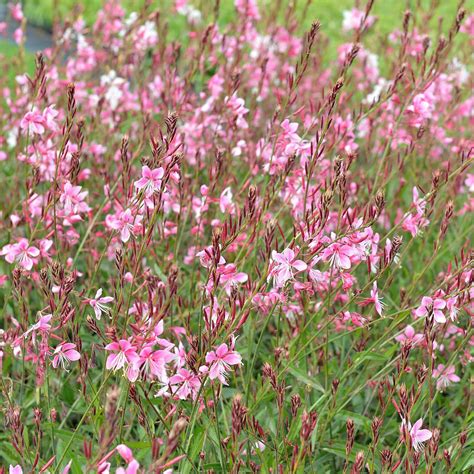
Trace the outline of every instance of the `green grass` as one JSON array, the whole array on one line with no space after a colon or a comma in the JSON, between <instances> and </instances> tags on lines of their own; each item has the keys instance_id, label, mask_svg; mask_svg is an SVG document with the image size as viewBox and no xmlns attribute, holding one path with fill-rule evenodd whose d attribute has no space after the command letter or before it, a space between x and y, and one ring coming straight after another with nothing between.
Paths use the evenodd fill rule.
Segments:
<instances>
[{"instance_id":1,"label":"green grass","mask_svg":"<svg viewBox=\"0 0 474 474\"><path fill-rule=\"evenodd\" d=\"M12 86L16 72L14 71L20 71L32 75L35 69L35 61L33 53L25 52L21 56L18 46L11 42L4 40L0 40L0 67L2 71L8 71L9 86ZM12 69L12 65L18 66ZM6 66L2 64L6 62Z\"/></svg>"},{"instance_id":2,"label":"green grass","mask_svg":"<svg viewBox=\"0 0 474 474\"><path fill-rule=\"evenodd\" d=\"M11 58L15 57L18 53L18 49L17 45L6 40L0 40L0 54L6 57L7 58Z\"/></svg>"}]
</instances>

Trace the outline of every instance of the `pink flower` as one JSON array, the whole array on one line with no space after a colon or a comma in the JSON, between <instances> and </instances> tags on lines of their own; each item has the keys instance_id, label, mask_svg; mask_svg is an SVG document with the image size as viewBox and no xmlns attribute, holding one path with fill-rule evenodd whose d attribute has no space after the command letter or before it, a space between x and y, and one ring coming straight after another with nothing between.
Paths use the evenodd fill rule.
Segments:
<instances>
[{"instance_id":1,"label":"pink flower","mask_svg":"<svg viewBox=\"0 0 474 474\"><path fill-rule=\"evenodd\" d=\"M103 291L102 288L99 288L96 293L95 298L88 300L88 302L94 310L96 318L100 321L102 313L109 314L110 308L106 304L114 301L114 297L107 296L103 297L101 296Z\"/></svg>"},{"instance_id":2,"label":"pink flower","mask_svg":"<svg viewBox=\"0 0 474 474\"><path fill-rule=\"evenodd\" d=\"M170 377L169 384L173 387L179 385L179 388L173 392L177 397L181 399L187 399L191 394L194 399L196 397L201 385L201 382L199 377L193 373L181 367L174 376Z\"/></svg>"},{"instance_id":3,"label":"pink flower","mask_svg":"<svg viewBox=\"0 0 474 474\"><path fill-rule=\"evenodd\" d=\"M87 195L88 195L88 191L82 191L82 186L76 186L72 185L69 181L66 181L63 188L63 191L60 197L60 202L64 205L64 210L68 215L73 214L77 214L83 212L88 212L90 209L84 201Z\"/></svg>"},{"instance_id":4,"label":"pink flower","mask_svg":"<svg viewBox=\"0 0 474 474\"><path fill-rule=\"evenodd\" d=\"M21 3L18 3L14 4L9 4L9 7L10 13L13 19L18 22L21 23L24 17L24 16Z\"/></svg>"},{"instance_id":5,"label":"pink flower","mask_svg":"<svg viewBox=\"0 0 474 474\"><path fill-rule=\"evenodd\" d=\"M458 303L458 298L456 297L451 297L447 299L446 303L446 307L449 312L449 316L452 321L456 321L458 314L459 310Z\"/></svg>"},{"instance_id":6,"label":"pink flower","mask_svg":"<svg viewBox=\"0 0 474 474\"><path fill-rule=\"evenodd\" d=\"M243 98L239 98L235 92L230 98L228 97L225 98L224 101L227 107L227 108L231 110L235 117L235 122L238 128L243 129L248 129L248 124L244 117L249 111L245 106L245 101Z\"/></svg>"},{"instance_id":7,"label":"pink flower","mask_svg":"<svg viewBox=\"0 0 474 474\"><path fill-rule=\"evenodd\" d=\"M138 462L134 458L128 465L125 469L121 467L117 468L116 473L117 474L137 474L140 466Z\"/></svg>"},{"instance_id":8,"label":"pink flower","mask_svg":"<svg viewBox=\"0 0 474 474\"><path fill-rule=\"evenodd\" d=\"M125 367L125 364L133 364L139 361L139 357L136 352L136 348L127 340L122 339L122 340L108 344L105 348L108 351L113 351L114 353L109 355L106 362L106 368L115 372L120 369Z\"/></svg>"},{"instance_id":9,"label":"pink flower","mask_svg":"<svg viewBox=\"0 0 474 474\"><path fill-rule=\"evenodd\" d=\"M142 177L134 183L136 188L139 190L144 189L145 194L148 198L154 193L159 190L161 186L161 182L164 175L164 171L162 167L151 170L148 166L143 166L142 171Z\"/></svg>"},{"instance_id":10,"label":"pink flower","mask_svg":"<svg viewBox=\"0 0 474 474\"><path fill-rule=\"evenodd\" d=\"M61 474L68 474L70 470L72 463L72 458L61 472Z\"/></svg>"},{"instance_id":11,"label":"pink flower","mask_svg":"<svg viewBox=\"0 0 474 474\"><path fill-rule=\"evenodd\" d=\"M260 16L256 0L234 0L235 6L240 15L244 18L248 18L256 20L260 20Z\"/></svg>"},{"instance_id":12,"label":"pink flower","mask_svg":"<svg viewBox=\"0 0 474 474\"><path fill-rule=\"evenodd\" d=\"M428 226L429 220L425 216L426 200L419 197L419 193L417 188L413 186L413 202L412 206L415 210L414 214L407 212L403 217L402 224L402 228L410 233L414 237L421 234L421 229Z\"/></svg>"},{"instance_id":13,"label":"pink flower","mask_svg":"<svg viewBox=\"0 0 474 474\"><path fill-rule=\"evenodd\" d=\"M373 301L376 310L379 315L382 316L382 312L384 304L378 294L377 282L375 281L373 284L373 288L371 291L371 298Z\"/></svg>"},{"instance_id":14,"label":"pink flower","mask_svg":"<svg viewBox=\"0 0 474 474\"><path fill-rule=\"evenodd\" d=\"M5 260L9 263L13 263L14 261L18 261L20 265L27 270L31 270L35 262L32 260L40 255L39 249L33 246L30 246L28 240L22 237L16 244L9 244L4 246L0 254L5 256Z\"/></svg>"},{"instance_id":15,"label":"pink flower","mask_svg":"<svg viewBox=\"0 0 474 474\"><path fill-rule=\"evenodd\" d=\"M123 444L119 444L116 448L117 451L124 460L126 463L130 463L134 459L132 451L130 448Z\"/></svg>"},{"instance_id":16,"label":"pink flower","mask_svg":"<svg viewBox=\"0 0 474 474\"><path fill-rule=\"evenodd\" d=\"M416 333L414 328L410 325L409 325L405 328L404 332L394 338L403 345L407 344L411 344L413 346L417 345L419 343L423 340L423 334L417 333Z\"/></svg>"},{"instance_id":17,"label":"pink flower","mask_svg":"<svg viewBox=\"0 0 474 474\"><path fill-rule=\"evenodd\" d=\"M233 196L232 191L230 187L227 187L222 193L220 197L219 204L221 212L224 213L234 214L235 212L235 206L233 202Z\"/></svg>"},{"instance_id":18,"label":"pink flower","mask_svg":"<svg viewBox=\"0 0 474 474\"><path fill-rule=\"evenodd\" d=\"M98 465L97 472L99 474L110 474L110 470L111 464L107 462L103 462Z\"/></svg>"},{"instance_id":19,"label":"pink flower","mask_svg":"<svg viewBox=\"0 0 474 474\"><path fill-rule=\"evenodd\" d=\"M76 361L80 359L80 353L75 349L76 345L71 343L62 343L57 346L54 352L54 358L53 356L52 367L57 368L60 363L64 370L68 366L70 361Z\"/></svg>"},{"instance_id":20,"label":"pink flower","mask_svg":"<svg viewBox=\"0 0 474 474\"><path fill-rule=\"evenodd\" d=\"M457 383L461 380L460 377L455 374L455 367L452 365L446 367L442 364L439 364L433 371L432 376L438 379L436 385L437 389L441 391L448 387L452 383Z\"/></svg>"},{"instance_id":21,"label":"pink flower","mask_svg":"<svg viewBox=\"0 0 474 474\"><path fill-rule=\"evenodd\" d=\"M196 256L199 257L201 265L206 268L210 267L214 259L214 250L212 246L207 247L201 251L196 253ZM220 255L218 265L222 265L226 263L226 261L222 255Z\"/></svg>"},{"instance_id":22,"label":"pink flower","mask_svg":"<svg viewBox=\"0 0 474 474\"><path fill-rule=\"evenodd\" d=\"M51 328L51 324L50 326L49 322L52 318L52 314L46 314L48 315L41 316L37 323L36 323L28 330L24 333L23 337L26 337L29 333L38 331L41 332L48 332Z\"/></svg>"},{"instance_id":23,"label":"pink flower","mask_svg":"<svg viewBox=\"0 0 474 474\"><path fill-rule=\"evenodd\" d=\"M408 427L413 447L416 451L420 451L423 447L423 443L429 440L432 436L432 432L426 429L421 429L422 424L423 422L421 418L415 422L412 428L410 423L408 423Z\"/></svg>"},{"instance_id":24,"label":"pink flower","mask_svg":"<svg viewBox=\"0 0 474 474\"><path fill-rule=\"evenodd\" d=\"M43 116L45 125L51 130L56 132L59 128L57 123L56 120L59 114L59 112L55 109L55 105L53 104L44 109L43 112Z\"/></svg>"},{"instance_id":25,"label":"pink flower","mask_svg":"<svg viewBox=\"0 0 474 474\"><path fill-rule=\"evenodd\" d=\"M223 265L218 268L219 281L224 285L225 291L229 296L233 287L241 283L245 283L248 279L248 274L241 272L237 272L235 264L226 264L228 265Z\"/></svg>"},{"instance_id":26,"label":"pink flower","mask_svg":"<svg viewBox=\"0 0 474 474\"><path fill-rule=\"evenodd\" d=\"M50 255L49 256L49 251L53 245L53 241L48 239L43 239L39 241L39 248L41 257L44 258L49 259Z\"/></svg>"},{"instance_id":27,"label":"pink flower","mask_svg":"<svg viewBox=\"0 0 474 474\"><path fill-rule=\"evenodd\" d=\"M23 29L20 27L19 27L14 30L13 37L14 40L17 45L21 45L23 42L24 36ZM43 132L37 132L40 133L40 134L44 132L44 128L43 127Z\"/></svg>"},{"instance_id":28,"label":"pink flower","mask_svg":"<svg viewBox=\"0 0 474 474\"><path fill-rule=\"evenodd\" d=\"M226 377L226 372L230 370L230 365L240 365L242 360L240 354L228 348L227 344L223 343L215 351L211 351L207 354L205 359L208 364L211 364L209 374L209 378L212 380L217 378L225 385L227 385Z\"/></svg>"},{"instance_id":29,"label":"pink flower","mask_svg":"<svg viewBox=\"0 0 474 474\"><path fill-rule=\"evenodd\" d=\"M134 233L136 228L141 224L142 219L141 215L134 216L129 208L124 211L120 211L114 215L106 215L106 225L110 228L115 230L120 231L120 235L122 242L126 243Z\"/></svg>"},{"instance_id":30,"label":"pink flower","mask_svg":"<svg viewBox=\"0 0 474 474\"><path fill-rule=\"evenodd\" d=\"M432 313L434 319L437 323L442 324L446 322L446 318L442 311L446 306L446 301L438 298L434 299L434 300L430 297L423 297L420 306L413 313L418 317L424 317L431 313Z\"/></svg>"},{"instance_id":31,"label":"pink flower","mask_svg":"<svg viewBox=\"0 0 474 474\"><path fill-rule=\"evenodd\" d=\"M129 379L133 382L137 379L140 373L145 377L152 376L150 377L155 377L161 382L166 383L168 380L166 368L166 364L175 359L175 355L166 349L162 350L153 350L153 348L148 346L143 348L140 352L138 359L129 370L127 374Z\"/></svg>"},{"instance_id":32,"label":"pink flower","mask_svg":"<svg viewBox=\"0 0 474 474\"><path fill-rule=\"evenodd\" d=\"M20 465L12 466L11 464L9 467L9 474L23 474L23 471Z\"/></svg>"},{"instance_id":33,"label":"pink flower","mask_svg":"<svg viewBox=\"0 0 474 474\"><path fill-rule=\"evenodd\" d=\"M365 12L356 8L352 8L352 10L343 11L343 22L342 27L343 31L357 30L363 25L363 21L365 16ZM365 24L367 27L373 24L375 20L375 17L369 15L366 20Z\"/></svg>"},{"instance_id":34,"label":"pink flower","mask_svg":"<svg viewBox=\"0 0 474 474\"><path fill-rule=\"evenodd\" d=\"M45 132L45 121L43 116L36 107L31 111L26 113L22 120L20 122L20 127L25 130L27 130L32 133L40 135Z\"/></svg>"},{"instance_id":35,"label":"pink flower","mask_svg":"<svg viewBox=\"0 0 474 474\"><path fill-rule=\"evenodd\" d=\"M334 242L324 249L321 256L324 261L330 261L332 265L338 268L348 270L351 266L351 257L355 256L358 254L357 250L350 246L342 242ZM335 234L331 237L335 240Z\"/></svg>"},{"instance_id":36,"label":"pink flower","mask_svg":"<svg viewBox=\"0 0 474 474\"><path fill-rule=\"evenodd\" d=\"M420 127L425 119L431 118L434 108L433 101L432 97L424 93L420 93L415 96L412 103L408 106L406 110L409 117L409 124L415 127Z\"/></svg>"},{"instance_id":37,"label":"pink flower","mask_svg":"<svg viewBox=\"0 0 474 474\"><path fill-rule=\"evenodd\" d=\"M269 276L273 276L276 287L280 288L284 286L287 281L293 278L293 268L298 272L306 270L307 264L301 260L297 260L295 257L295 252L291 248L287 248L281 253L279 253L274 250L272 251L271 268Z\"/></svg>"},{"instance_id":38,"label":"pink flower","mask_svg":"<svg viewBox=\"0 0 474 474\"><path fill-rule=\"evenodd\" d=\"M375 281L374 281L372 290L371 291L371 297L366 299L359 303L358 304L363 307L368 305L370 304L374 304L375 309L379 316L382 316L383 309L384 307L384 303L382 302L382 298L379 297L378 292L377 282Z\"/></svg>"},{"instance_id":39,"label":"pink flower","mask_svg":"<svg viewBox=\"0 0 474 474\"><path fill-rule=\"evenodd\" d=\"M362 327L367 321L362 315L356 312L354 312L344 311L342 317L343 322L347 322L349 321L357 327Z\"/></svg>"}]
</instances>

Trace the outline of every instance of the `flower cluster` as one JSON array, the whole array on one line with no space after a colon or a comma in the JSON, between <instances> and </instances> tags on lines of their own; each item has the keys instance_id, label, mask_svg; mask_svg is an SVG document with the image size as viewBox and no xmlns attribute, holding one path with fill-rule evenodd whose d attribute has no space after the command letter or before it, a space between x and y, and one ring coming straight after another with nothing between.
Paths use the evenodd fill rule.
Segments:
<instances>
[{"instance_id":1,"label":"flower cluster","mask_svg":"<svg viewBox=\"0 0 474 474\"><path fill-rule=\"evenodd\" d=\"M20 54L17 60L0 60L9 75L0 77L0 179L4 187L0 208L0 305L0 365L4 434L0 433L1 472L88 472L130 474L150 472L396 472L431 472L442 461L450 471L468 469L467 439L469 366L472 362L474 299L472 216L474 209L472 55L474 17L459 7L444 36L429 30L432 12L408 11L395 31L381 41L372 1L341 13L342 44L333 49L323 23L301 24L293 2L269 2L264 10L256 0L210 3L179 0L154 12L151 1L131 13L116 0L107 0L91 25L74 11L67 23L56 25L54 46L37 55L33 74L25 74L25 20L20 4L9 6ZM233 12L223 21L226 6Z\"/></svg>"}]
</instances>

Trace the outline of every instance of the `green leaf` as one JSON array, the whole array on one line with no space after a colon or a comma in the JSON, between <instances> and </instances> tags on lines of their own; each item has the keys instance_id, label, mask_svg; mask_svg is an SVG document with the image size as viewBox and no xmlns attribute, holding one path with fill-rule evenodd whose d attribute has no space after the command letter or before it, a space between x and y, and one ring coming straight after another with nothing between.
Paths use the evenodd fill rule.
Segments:
<instances>
[{"instance_id":1,"label":"green leaf","mask_svg":"<svg viewBox=\"0 0 474 474\"><path fill-rule=\"evenodd\" d=\"M303 370L293 368L289 368L288 371L290 373L298 380L309 386L314 389L320 391L321 393L325 393L325 390L323 386L313 378L311 378L302 371Z\"/></svg>"},{"instance_id":2,"label":"green leaf","mask_svg":"<svg viewBox=\"0 0 474 474\"><path fill-rule=\"evenodd\" d=\"M346 422L348 418L351 418L356 426L364 429L364 431L369 431L371 426L371 419L361 414L345 410L341 410L336 414L335 419L341 421Z\"/></svg>"},{"instance_id":3,"label":"green leaf","mask_svg":"<svg viewBox=\"0 0 474 474\"><path fill-rule=\"evenodd\" d=\"M355 362L371 361L371 360L379 362L385 362L390 359L386 352L382 354L370 351L364 351L357 354L354 359Z\"/></svg>"},{"instance_id":4,"label":"green leaf","mask_svg":"<svg viewBox=\"0 0 474 474\"><path fill-rule=\"evenodd\" d=\"M471 456L467 461L462 468L462 471L466 471L467 470L474 466L474 457Z\"/></svg>"}]
</instances>

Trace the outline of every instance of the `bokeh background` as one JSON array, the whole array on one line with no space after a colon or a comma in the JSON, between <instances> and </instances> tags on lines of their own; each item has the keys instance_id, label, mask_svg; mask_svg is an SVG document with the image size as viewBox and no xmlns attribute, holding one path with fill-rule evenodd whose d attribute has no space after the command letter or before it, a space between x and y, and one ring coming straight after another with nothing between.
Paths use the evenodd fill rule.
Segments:
<instances>
[{"instance_id":1,"label":"bokeh background","mask_svg":"<svg viewBox=\"0 0 474 474\"><path fill-rule=\"evenodd\" d=\"M98 11L102 6L105 0L87 0L83 1L67 0L20 0L29 26L27 31L26 54L31 53L46 46L50 35L56 22L62 22L81 14L87 25L92 25ZM401 24L403 12L408 8L426 12L427 21L438 23L438 18L442 18L442 23L434 25L442 31L450 25L460 0L376 0L372 13L376 15L378 20L373 34L385 35ZM284 12L289 5L301 14L301 28L305 28L315 19L319 19L322 25L322 30L334 45L341 41L341 27L344 11L356 6L363 8L367 1L346 0L260 0L262 5L270 5L281 4L280 12ZM179 39L184 17L173 14L174 0L151 0L151 4L158 7L168 18L170 34ZM14 58L18 53L18 49L13 40L12 35L13 29L18 25L9 25L8 29L0 38L0 54ZM234 0L221 0L219 22L225 25L235 14ZM213 10L215 0L188 0L205 14ZM138 11L146 0L122 0L121 3L127 12ZM7 0L0 0L0 21L8 21ZM467 0L465 4L469 11L474 7L474 0ZM33 56L26 59L29 65L33 65Z\"/></svg>"}]
</instances>

